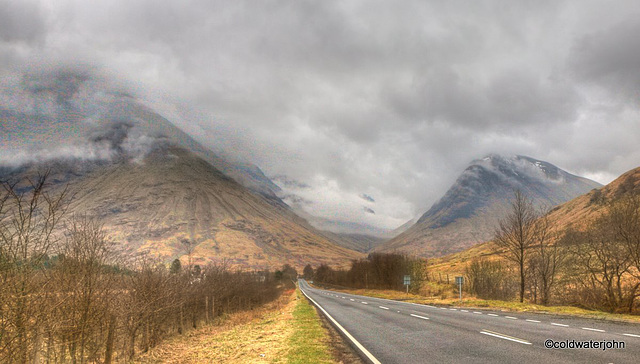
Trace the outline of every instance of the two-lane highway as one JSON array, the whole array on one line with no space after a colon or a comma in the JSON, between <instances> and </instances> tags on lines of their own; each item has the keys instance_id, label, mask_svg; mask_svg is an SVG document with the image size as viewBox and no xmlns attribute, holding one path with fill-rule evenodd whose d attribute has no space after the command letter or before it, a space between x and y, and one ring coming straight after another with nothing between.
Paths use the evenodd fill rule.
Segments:
<instances>
[{"instance_id":1,"label":"two-lane highway","mask_svg":"<svg viewBox=\"0 0 640 364\"><path fill-rule=\"evenodd\" d=\"M496 311L449 307L437 307L368 297L312 288L305 280L299 280L300 288L304 294L348 336L372 362L391 363L448 363L452 362L485 363L601 363L640 363L640 325L636 324L541 314L525 313L507 313ZM586 345L596 348L560 348L568 346L581 346Z\"/></svg>"}]
</instances>

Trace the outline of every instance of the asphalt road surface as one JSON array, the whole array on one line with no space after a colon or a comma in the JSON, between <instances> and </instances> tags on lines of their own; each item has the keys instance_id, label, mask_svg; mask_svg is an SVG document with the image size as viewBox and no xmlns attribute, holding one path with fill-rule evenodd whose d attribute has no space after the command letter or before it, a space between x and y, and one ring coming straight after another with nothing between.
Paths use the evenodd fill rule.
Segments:
<instances>
[{"instance_id":1,"label":"asphalt road surface","mask_svg":"<svg viewBox=\"0 0 640 364\"><path fill-rule=\"evenodd\" d=\"M375 363L561 363L640 363L640 324L635 324L543 314L506 312L454 307L440 307L374 298L312 288L306 281L300 280L299 285L302 291L338 328L369 361ZM586 345L597 348L546 348L545 344L558 347Z\"/></svg>"}]
</instances>

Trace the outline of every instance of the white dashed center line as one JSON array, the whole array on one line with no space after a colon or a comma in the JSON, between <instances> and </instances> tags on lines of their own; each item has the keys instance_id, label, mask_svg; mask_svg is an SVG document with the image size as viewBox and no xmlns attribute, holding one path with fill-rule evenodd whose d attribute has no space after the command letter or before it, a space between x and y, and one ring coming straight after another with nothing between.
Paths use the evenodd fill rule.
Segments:
<instances>
[{"instance_id":1,"label":"white dashed center line","mask_svg":"<svg viewBox=\"0 0 640 364\"><path fill-rule=\"evenodd\" d=\"M483 334L503 339L528 345L531 345L531 343L525 340L498 333L487 330L484 330L479 333Z\"/></svg>"},{"instance_id":2,"label":"white dashed center line","mask_svg":"<svg viewBox=\"0 0 640 364\"><path fill-rule=\"evenodd\" d=\"M527 319L524 321L536 323L540 323L541 321L529 319Z\"/></svg>"},{"instance_id":3,"label":"white dashed center line","mask_svg":"<svg viewBox=\"0 0 640 364\"><path fill-rule=\"evenodd\" d=\"M430 318L422 316L413 314L410 314L410 316L426 320L430 320L428 319Z\"/></svg>"},{"instance_id":4,"label":"white dashed center line","mask_svg":"<svg viewBox=\"0 0 640 364\"><path fill-rule=\"evenodd\" d=\"M479 312L475 311L472 313L477 314L482 314L482 312Z\"/></svg>"},{"instance_id":5,"label":"white dashed center line","mask_svg":"<svg viewBox=\"0 0 640 364\"><path fill-rule=\"evenodd\" d=\"M623 333L622 335L628 336L631 337L635 337L640 338L640 335L633 334Z\"/></svg>"},{"instance_id":6,"label":"white dashed center line","mask_svg":"<svg viewBox=\"0 0 640 364\"><path fill-rule=\"evenodd\" d=\"M500 315L490 313L488 314L487 315L495 317L498 317Z\"/></svg>"},{"instance_id":7,"label":"white dashed center line","mask_svg":"<svg viewBox=\"0 0 640 364\"><path fill-rule=\"evenodd\" d=\"M389 308L388 307L380 306L378 307L385 310L389 310Z\"/></svg>"},{"instance_id":8,"label":"white dashed center line","mask_svg":"<svg viewBox=\"0 0 640 364\"><path fill-rule=\"evenodd\" d=\"M363 301L360 303L364 304L368 304L369 303Z\"/></svg>"},{"instance_id":9,"label":"white dashed center line","mask_svg":"<svg viewBox=\"0 0 640 364\"><path fill-rule=\"evenodd\" d=\"M605 330L598 329L592 328L586 328L584 327L581 329L586 330L600 332L605 332Z\"/></svg>"},{"instance_id":10,"label":"white dashed center line","mask_svg":"<svg viewBox=\"0 0 640 364\"><path fill-rule=\"evenodd\" d=\"M467 310L461 310L461 312L470 312Z\"/></svg>"},{"instance_id":11,"label":"white dashed center line","mask_svg":"<svg viewBox=\"0 0 640 364\"><path fill-rule=\"evenodd\" d=\"M564 324L554 323L552 321L551 325L563 327L568 327L569 325Z\"/></svg>"},{"instance_id":12,"label":"white dashed center line","mask_svg":"<svg viewBox=\"0 0 640 364\"><path fill-rule=\"evenodd\" d=\"M453 308L451 308L448 310L457 311L457 309Z\"/></svg>"},{"instance_id":13,"label":"white dashed center line","mask_svg":"<svg viewBox=\"0 0 640 364\"><path fill-rule=\"evenodd\" d=\"M509 316L505 316L505 318L510 319L517 320L517 318L515 317Z\"/></svg>"}]
</instances>

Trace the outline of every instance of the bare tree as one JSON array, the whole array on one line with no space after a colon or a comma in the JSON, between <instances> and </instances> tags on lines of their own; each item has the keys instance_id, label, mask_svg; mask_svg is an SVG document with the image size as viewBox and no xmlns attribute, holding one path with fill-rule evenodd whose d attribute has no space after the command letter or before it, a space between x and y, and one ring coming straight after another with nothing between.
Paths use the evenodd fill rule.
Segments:
<instances>
[{"instance_id":1,"label":"bare tree","mask_svg":"<svg viewBox=\"0 0 640 364\"><path fill-rule=\"evenodd\" d=\"M64 337L68 347L68 355L73 363L83 363L96 360L104 349L102 336L103 324L112 319L110 312L113 308L113 295L116 276L105 271L108 265L115 265L115 254L112 243L108 240L102 227L97 221L85 217L73 219L66 228L66 238L59 251L59 262L53 271L56 288L61 294L54 301L56 325L58 334Z\"/></svg>"},{"instance_id":2,"label":"bare tree","mask_svg":"<svg viewBox=\"0 0 640 364\"><path fill-rule=\"evenodd\" d=\"M549 305L552 290L557 281L558 273L564 263L566 256L566 251L563 245L557 243L557 233L546 213L539 213L539 217L536 221L534 227L533 244L531 264L531 270L537 284L535 288L540 294L540 302L544 305Z\"/></svg>"},{"instance_id":3,"label":"bare tree","mask_svg":"<svg viewBox=\"0 0 640 364\"><path fill-rule=\"evenodd\" d=\"M520 291L519 298L520 302L524 302L524 295L526 284L526 264L529 257L529 248L534 244L536 232L536 220L537 216L531 200L526 197L520 190L516 190L514 194L514 198L511 203L511 211L505 218L499 221L499 225L496 230L494 240L497 246L503 249L502 254L509 260L515 263L518 267L520 279Z\"/></svg>"},{"instance_id":4,"label":"bare tree","mask_svg":"<svg viewBox=\"0 0 640 364\"><path fill-rule=\"evenodd\" d=\"M14 183L2 183L2 191L0 197L0 307L2 311L0 317L0 361L24 363L39 356L39 346L40 338L39 327L46 316L46 306L37 302L46 302L48 277L42 267L56 238L54 232L64 212L62 203L66 192L53 196L47 193L45 188L48 174L38 176L35 180L27 180L27 185L19 187Z\"/></svg>"}]
</instances>

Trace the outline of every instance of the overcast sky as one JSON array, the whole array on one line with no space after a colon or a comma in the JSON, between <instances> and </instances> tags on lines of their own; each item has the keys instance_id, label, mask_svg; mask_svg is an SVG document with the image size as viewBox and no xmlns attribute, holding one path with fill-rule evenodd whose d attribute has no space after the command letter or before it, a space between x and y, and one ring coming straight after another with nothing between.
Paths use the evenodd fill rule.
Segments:
<instances>
[{"instance_id":1,"label":"overcast sky","mask_svg":"<svg viewBox=\"0 0 640 364\"><path fill-rule=\"evenodd\" d=\"M640 163L640 1L451 1L238 1L162 1L152 0L68 1L0 0L0 76L4 85L27 73L78 67L119 84L199 140L257 164L270 176L284 176L299 183L291 189L307 200L309 209L321 217L391 229L424 212L441 196L470 161L490 153L521 154L545 160L571 172L606 183Z\"/></svg>"}]
</instances>

